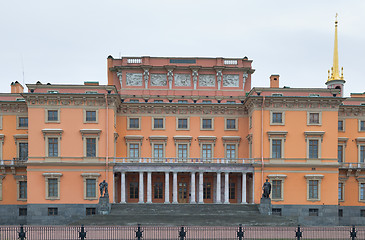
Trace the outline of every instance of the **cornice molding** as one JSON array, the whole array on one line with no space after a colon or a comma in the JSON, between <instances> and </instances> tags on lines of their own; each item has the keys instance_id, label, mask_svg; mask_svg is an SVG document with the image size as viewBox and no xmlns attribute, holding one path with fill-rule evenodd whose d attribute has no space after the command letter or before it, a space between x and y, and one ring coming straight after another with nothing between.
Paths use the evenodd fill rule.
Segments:
<instances>
[{"instance_id":1,"label":"cornice molding","mask_svg":"<svg viewBox=\"0 0 365 240\"><path fill-rule=\"evenodd\" d=\"M0 113L27 113L28 111L27 104L23 101L0 101Z\"/></svg>"},{"instance_id":2,"label":"cornice molding","mask_svg":"<svg viewBox=\"0 0 365 240\"><path fill-rule=\"evenodd\" d=\"M351 106L347 105L341 105L339 109L338 114L341 117L364 117L365 115L365 106L359 105L356 106L352 105Z\"/></svg>"}]
</instances>

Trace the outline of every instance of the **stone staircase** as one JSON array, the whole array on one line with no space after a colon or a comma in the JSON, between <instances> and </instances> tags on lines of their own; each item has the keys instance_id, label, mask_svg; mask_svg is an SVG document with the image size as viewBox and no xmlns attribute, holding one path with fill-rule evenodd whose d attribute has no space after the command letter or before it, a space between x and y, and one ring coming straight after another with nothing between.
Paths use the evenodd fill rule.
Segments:
<instances>
[{"instance_id":1,"label":"stone staircase","mask_svg":"<svg viewBox=\"0 0 365 240\"><path fill-rule=\"evenodd\" d=\"M143 225L164 226L237 226L242 223L245 226L297 226L297 219L273 215L269 216L261 215L258 210L258 206L253 204L232 204L228 205L222 204L113 204L110 215L98 215L88 216L72 223L72 225L109 225L132 226L139 224Z\"/></svg>"}]
</instances>

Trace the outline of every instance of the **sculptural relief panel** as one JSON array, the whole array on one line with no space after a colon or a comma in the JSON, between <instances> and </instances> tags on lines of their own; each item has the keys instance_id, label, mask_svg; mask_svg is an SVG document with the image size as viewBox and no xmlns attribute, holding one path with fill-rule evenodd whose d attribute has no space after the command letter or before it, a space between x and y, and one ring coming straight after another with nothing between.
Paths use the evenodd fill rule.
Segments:
<instances>
[{"instance_id":1,"label":"sculptural relief panel","mask_svg":"<svg viewBox=\"0 0 365 240\"><path fill-rule=\"evenodd\" d=\"M239 87L239 75L237 74L224 74L223 77L223 86L226 87Z\"/></svg>"},{"instance_id":2,"label":"sculptural relief panel","mask_svg":"<svg viewBox=\"0 0 365 240\"><path fill-rule=\"evenodd\" d=\"M183 86L181 87L191 86L191 78L190 74L175 74L174 79L175 77L175 86Z\"/></svg>"},{"instance_id":3,"label":"sculptural relief panel","mask_svg":"<svg viewBox=\"0 0 365 240\"><path fill-rule=\"evenodd\" d=\"M126 85L129 86L142 86L142 82L143 78L142 77L142 73L126 73Z\"/></svg>"},{"instance_id":4,"label":"sculptural relief panel","mask_svg":"<svg viewBox=\"0 0 365 240\"><path fill-rule=\"evenodd\" d=\"M166 74L151 74L151 86L167 86L167 78Z\"/></svg>"},{"instance_id":5,"label":"sculptural relief panel","mask_svg":"<svg viewBox=\"0 0 365 240\"><path fill-rule=\"evenodd\" d=\"M211 74L200 74L199 79L199 86L202 87L214 87L215 85L215 75Z\"/></svg>"}]
</instances>

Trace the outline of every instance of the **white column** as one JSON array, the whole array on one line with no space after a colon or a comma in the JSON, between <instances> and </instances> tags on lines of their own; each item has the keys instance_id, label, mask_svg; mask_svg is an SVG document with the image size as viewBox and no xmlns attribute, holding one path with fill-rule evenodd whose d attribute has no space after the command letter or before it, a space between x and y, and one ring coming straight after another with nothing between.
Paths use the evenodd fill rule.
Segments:
<instances>
[{"instance_id":1,"label":"white column","mask_svg":"<svg viewBox=\"0 0 365 240\"><path fill-rule=\"evenodd\" d=\"M167 204L170 203L169 194L169 172L165 172L165 202L163 203Z\"/></svg>"},{"instance_id":2,"label":"white column","mask_svg":"<svg viewBox=\"0 0 365 240\"><path fill-rule=\"evenodd\" d=\"M246 184L247 186L246 179L246 173L242 173L242 187L241 185L242 191L242 199L241 203L244 204L246 204L247 203L246 198L246 187L247 189Z\"/></svg>"},{"instance_id":3,"label":"white column","mask_svg":"<svg viewBox=\"0 0 365 240\"><path fill-rule=\"evenodd\" d=\"M151 172L147 172L147 203L152 203L152 176L151 178L152 173Z\"/></svg>"},{"instance_id":4,"label":"white column","mask_svg":"<svg viewBox=\"0 0 365 240\"><path fill-rule=\"evenodd\" d=\"M221 203L221 173L219 172L217 172L217 176L216 189L216 203Z\"/></svg>"},{"instance_id":5,"label":"white column","mask_svg":"<svg viewBox=\"0 0 365 240\"><path fill-rule=\"evenodd\" d=\"M125 188L125 172L121 172L121 202L119 203L126 203L126 199Z\"/></svg>"},{"instance_id":6,"label":"white column","mask_svg":"<svg viewBox=\"0 0 365 240\"><path fill-rule=\"evenodd\" d=\"M139 203L144 203L144 186L143 182L144 174L143 172L139 172Z\"/></svg>"},{"instance_id":7,"label":"white column","mask_svg":"<svg viewBox=\"0 0 365 240\"><path fill-rule=\"evenodd\" d=\"M196 203L195 188L196 190L195 181L195 172L191 172L191 184L190 189L191 187L190 192L190 202L191 204L195 204Z\"/></svg>"},{"instance_id":8,"label":"white column","mask_svg":"<svg viewBox=\"0 0 365 240\"><path fill-rule=\"evenodd\" d=\"M173 201L172 203L176 204L178 203L177 188L177 172L173 172Z\"/></svg>"},{"instance_id":9,"label":"white column","mask_svg":"<svg viewBox=\"0 0 365 240\"><path fill-rule=\"evenodd\" d=\"M225 175L225 179L224 194L224 199L225 197L224 202L225 204L229 204L229 172L226 172Z\"/></svg>"},{"instance_id":10,"label":"white column","mask_svg":"<svg viewBox=\"0 0 365 240\"><path fill-rule=\"evenodd\" d=\"M203 196L203 172L199 172L199 197L198 202L199 204L203 204L204 203Z\"/></svg>"}]
</instances>

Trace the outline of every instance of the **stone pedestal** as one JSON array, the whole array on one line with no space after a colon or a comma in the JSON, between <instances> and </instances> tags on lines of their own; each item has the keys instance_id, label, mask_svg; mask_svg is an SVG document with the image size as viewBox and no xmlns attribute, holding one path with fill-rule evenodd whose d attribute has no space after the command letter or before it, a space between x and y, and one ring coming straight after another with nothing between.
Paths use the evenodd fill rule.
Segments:
<instances>
[{"instance_id":1,"label":"stone pedestal","mask_svg":"<svg viewBox=\"0 0 365 240\"><path fill-rule=\"evenodd\" d=\"M271 199L269 198L261 198L259 208L260 213L263 215L272 215L272 208Z\"/></svg>"},{"instance_id":2,"label":"stone pedestal","mask_svg":"<svg viewBox=\"0 0 365 240\"><path fill-rule=\"evenodd\" d=\"M111 205L109 201L109 197L107 194L106 196L100 197L99 199L98 208L97 206L97 211L99 215L107 215L109 214L111 209Z\"/></svg>"}]
</instances>

